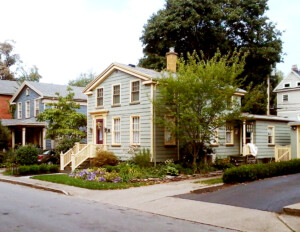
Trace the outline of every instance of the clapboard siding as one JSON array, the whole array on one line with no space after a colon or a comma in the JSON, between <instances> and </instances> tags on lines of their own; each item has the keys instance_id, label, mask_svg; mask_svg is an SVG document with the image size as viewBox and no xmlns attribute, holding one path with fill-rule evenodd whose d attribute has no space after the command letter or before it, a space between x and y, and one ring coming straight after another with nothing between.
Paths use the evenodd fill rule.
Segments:
<instances>
[{"instance_id":1,"label":"clapboard siding","mask_svg":"<svg viewBox=\"0 0 300 232\"><path fill-rule=\"evenodd\" d=\"M25 107L26 101L30 100L30 118L33 117L34 117L34 100L40 97L40 95L36 93L36 92L31 89L29 90L29 94L27 97L26 93L26 89L28 88L23 88L23 90L22 90L14 101L15 103L16 101L16 106L20 101L22 104L22 119L25 119ZM17 107L14 114L14 118L18 118L17 117L18 112Z\"/></svg>"}]
</instances>

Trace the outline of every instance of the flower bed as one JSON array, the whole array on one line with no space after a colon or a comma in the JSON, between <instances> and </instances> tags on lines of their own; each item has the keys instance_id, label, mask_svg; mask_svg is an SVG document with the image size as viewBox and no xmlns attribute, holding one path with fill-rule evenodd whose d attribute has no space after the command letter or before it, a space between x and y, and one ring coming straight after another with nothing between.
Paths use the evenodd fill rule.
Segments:
<instances>
[{"instance_id":1,"label":"flower bed","mask_svg":"<svg viewBox=\"0 0 300 232\"><path fill-rule=\"evenodd\" d=\"M106 182L111 182L116 183L121 182L121 179L119 175L116 171L108 172L107 172L105 168L96 168L92 169L76 170L68 175L71 177L78 179L82 179L87 181Z\"/></svg>"}]
</instances>

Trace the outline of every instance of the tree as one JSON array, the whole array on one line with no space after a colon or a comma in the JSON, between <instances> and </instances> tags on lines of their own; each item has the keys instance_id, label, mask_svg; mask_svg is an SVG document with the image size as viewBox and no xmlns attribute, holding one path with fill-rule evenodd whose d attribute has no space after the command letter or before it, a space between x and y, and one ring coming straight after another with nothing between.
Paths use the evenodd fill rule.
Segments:
<instances>
[{"instance_id":1,"label":"tree","mask_svg":"<svg viewBox=\"0 0 300 232\"><path fill-rule=\"evenodd\" d=\"M68 140L74 142L68 146L72 147L76 141L80 141L82 139L86 137L86 132L82 129L86 127L86 120L87 120L85 115L76 111L76 109L80 109L80 105L74 102L74 94L69 86L68 90L68 95L64 97L56 93L58 101L54 103L47 104L50 108L45 109L45 111L38 115L37 120L40 121L44 121L48 122L48 128L46 138L58 141L59 142Z\"/></svg>"},{"instance_id":2,"label":"tree","mask_svg":"<svg viewBox=\"0 0 300 232\"><path fill-rule=\"evenodd\" d=\"M174 47L179 54L183 54L186 59L186 53L196 51L199 55L202 50L206 57L212 57L218 49L224 54L237 48L241 51L250 53L247 56L243 74L242 72L238 78L243 81L241 87L245 89L250 85L254 88L256 85L265 84L267 75L271 72L271 65L281 61L282 45L281 34L269 20L265 13L268 9L267 0L171 0L166 0L165 8L152 15L145 26L141 40L144 46L144 56L139 62L139 66L161 70L165 67L165 55L170 47Z\"/></svg>"},{"instance_id":3,"label":"tree","mask_svg":"<svg viewBox=\"0 0 300 232\"><path fill-rule=\"evenodd\" d=\"M14 41L6 41L2 43L0 43L0 79L3 80L15 80L15 73L10 69L15 65L17 65L22 62L21 61L19 55L17 54L12 54L14 48L13 45Z\"/></svg>"},{"instance_id":4,"label":"tree","mask_svg":"<svg viewBox=\"0 0 300 232\"><path fill-rule=\"evenodd\" d=\"M1 119L0 122L0 153L2 149L7 149L8 147L9 142L11 138L11 134L8 128L2 125Z\"/></svg>"},{"instance_id":5,"label":"tree","mask_svg":"<svg viewBox=\"0 0 300 232\"><path fill-rule=\"evenodd\" d=\"M90 82L96 77L96 74L92 72L88 72L90 73L82 73L74 80L70 80L68 84L71 86L85 87Z\"/></svg>"},{"instance_id":6,"label":"tree","mask_svg":"<svg viewBox=\"0 0 300 232\"><path fill-rule=\"evenodd\" d=\"M28 81L39 82L39 80L43 77L39 74L38 69L36 66L31 67L28 71L28 68L27 71L24 67L20 67L19 70L21 73L18 78L19 81L21 82Z\"/></svg>"},{"instance_id":7,"label":"tree","mask_svg":"<svg viewBox=\"0 0 300 232\"><path fill-rule=\"evenodd\" d=\"M237 52L223 56L218 52L210 59L205 60L203 54L200 58L195 52L191 55L187 53L187 62L184 58L180 58L178 64L178 71L176 75L171 74L158 80L158 95L154 103L157 122L167 128L170 133L186 145L190 154L193 156L193 165L196 166L196 160L201 149L208 147L213 136L215 136L216 129L224 125L227 121L239 118L240 114L240 107L236 100L232 102L232 97L239 86L236 78L243 70L245 59L246 57Z\"/></svg>"}]
</instances>

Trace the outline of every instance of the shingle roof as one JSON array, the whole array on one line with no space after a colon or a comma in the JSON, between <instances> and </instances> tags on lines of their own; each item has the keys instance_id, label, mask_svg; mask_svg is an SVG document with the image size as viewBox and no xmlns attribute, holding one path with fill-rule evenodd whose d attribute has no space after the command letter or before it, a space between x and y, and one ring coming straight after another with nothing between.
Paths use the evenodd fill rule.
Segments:
<instances>
[{"instance_id":1,"label":"shingle roof","mask_svg":"<svg viewBox=\"0 0 300 232\"><path fill-rule=\"evenodd\" d=\"M0 94L5 95L14 95L14 94L17 90L19 86L19 83L17 81L5 80L0 80Z\"/></svg>"},{"instance_id":2,"label":"shingle roof","mask_svg":"<svg viewBox=\"0 0 300 232\"><path fill-rule=\"evenodd\" d=\"M67 87L69 86L65 85L51 84L47 83L31 82L28 81L27 83L39 91L45 97L56 97L58 96L54 93L58 92L61 96L65 96L68 94ZM79 87L71 86L72 90L73 93L74 91L74 99L78 99L87 100L87 96L82 93L84 87Z\"/></svg>"},{"instance_id":3,"label":"shingle roof","mask_svg":"<svg viewBox=\"0 0 300 232\"><path fill-rule=\"evenodd\" d=\"M33 126L47 126L47 123L45 122L38 122L37 123L36 118L31 118L27 119L22 119L24 120L16 119L2 119L1 122L2 120L2 125L5 126L24 126L28 125Z\"/></svg>"},{"instance_id":4,"label":"shingle roof","mask_svg":"<svg viewBox=\"0 0 300 232\"><path fill-rule=\"evenodd\" d=\"M127 65L115 62L113 64L120 66L122 66L128 69L131 69L144 74L150 76L152 78L158 78L162 76L162 73L156 71L151 69L148 69L140 67L133 65Z\"/></svg>"}]
</instances>

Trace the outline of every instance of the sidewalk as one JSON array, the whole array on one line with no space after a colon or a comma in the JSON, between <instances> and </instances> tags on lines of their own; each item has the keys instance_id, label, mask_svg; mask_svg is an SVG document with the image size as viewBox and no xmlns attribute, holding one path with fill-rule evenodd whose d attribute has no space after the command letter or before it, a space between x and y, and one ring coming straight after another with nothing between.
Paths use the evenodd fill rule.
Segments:
<instances>
[{"instance_id":1,"label":"sidewalk","mask_svg":"<svg viewBox=\"0 0 300 232\"><path fill-rule=\"evenodd\" d=\"M220 227L242 231L258 231L283 232L300 231L300 217L287 215L284 214L280 215L270 212L244 208L218 204L175 198L171 196L187 193L193 190L205 187L204 185L193 183L197 180L191 180L162 184L119 190L91 190L37 180L21 177L4 176L0 174L0 181L4 181L43 189L70 195L76 197L119 206L125 207L142 211L166 216Z\"/></svg>"}]
</instances>

